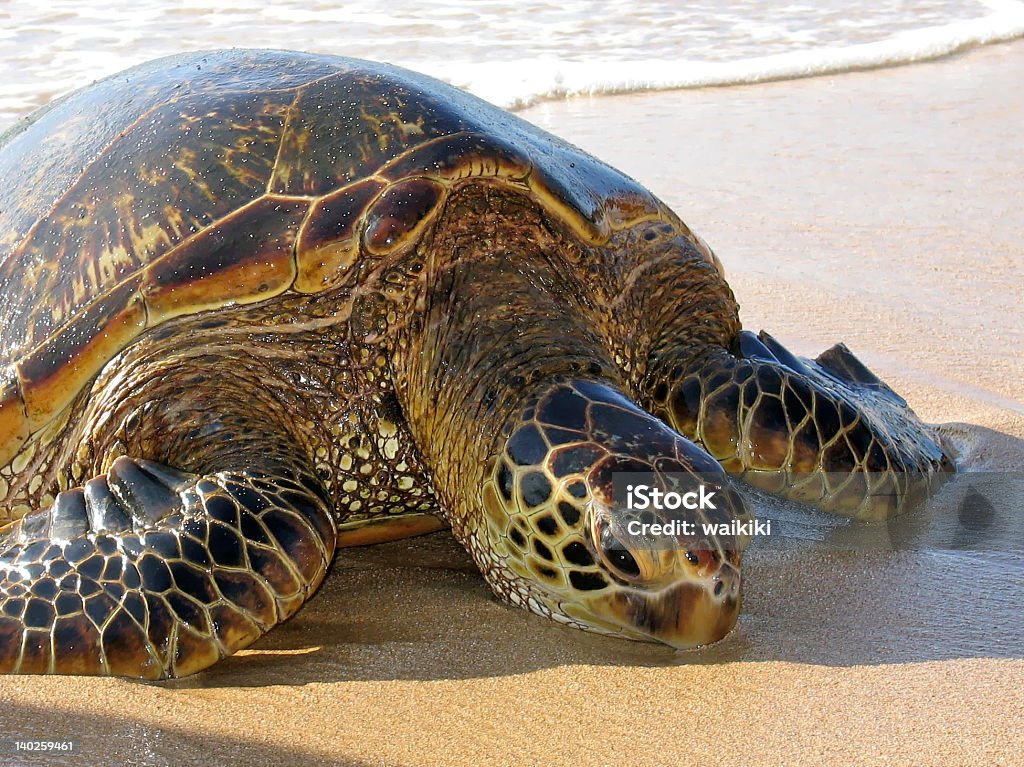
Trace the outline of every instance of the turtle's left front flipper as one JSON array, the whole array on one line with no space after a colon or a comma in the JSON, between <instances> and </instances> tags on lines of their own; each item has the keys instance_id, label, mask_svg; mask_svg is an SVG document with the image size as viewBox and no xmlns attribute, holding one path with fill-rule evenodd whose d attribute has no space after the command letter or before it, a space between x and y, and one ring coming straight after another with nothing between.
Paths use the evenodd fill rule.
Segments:
<instances>
[{"instance_id":1,"label":"turtle's left front flipper","mask_svg":"<svg viewBox=\"0 0 1024 767\"><path fill-rule=\"evenodd\" d=\"M710 347L694 357L682 349L654 362L647 374L652 410L676 430L699 443L729 471L742 474L743 479L770 492L856 519L885 519L908 509L927 495L953 466L937 434L920 420L903 399L876 376L841 343L812 360L797 357L769 335L739 331L730 348Z\"/></svg>"},{"instance_id":2,"label":"turtle's left front flipper","mask_svg":"<svg viewBox=\"0 0 1024 767\"><path fill-rule=\"evenodd\" d=\"M0 673L52 673L119 675L153 679L189 675L248 645L297 610L322 581L336 545L334 523L316 480L274 464L246 467L199 476L179 472L157 463L120 457L105 474L58 495L52 507L28 515L0 534Z\"/></svg>"}]
</instances>

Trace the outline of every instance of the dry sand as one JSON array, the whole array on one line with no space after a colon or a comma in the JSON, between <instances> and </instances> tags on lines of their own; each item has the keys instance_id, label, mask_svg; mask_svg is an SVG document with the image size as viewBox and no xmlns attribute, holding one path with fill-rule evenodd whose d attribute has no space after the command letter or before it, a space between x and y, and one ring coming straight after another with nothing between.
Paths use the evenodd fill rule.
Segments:
<instances>
[{"instance_id":1,"label":"dry sand","mask_svg":"<svg viewBox=\"0 0 1024 767\"><path fill-rule=\"evenodd\" d=\"M807 547L786 553L754 547L747 558L745 607L736 632L703 652L683 653L573 632L495 602L463 553L443 533L416 540L342 553L328 584L295 620L205 675L165 685L73 678L0 678L0 731L28 737L76 738L82 751L65 764L270 764L537 765L1024 764L1024 558L1019 554L956 555L915 551L857 553ZM575 101L534 108L525 115L620 167L663 196L722 256L749 328L765 327L800 353L814 353L842 338L931 421L967 423L945 427L972 468L1024 470L1024 325L1021 304L1024 101L1024 42L912 67L758 86Z\"/></svg>"}]
</instances>

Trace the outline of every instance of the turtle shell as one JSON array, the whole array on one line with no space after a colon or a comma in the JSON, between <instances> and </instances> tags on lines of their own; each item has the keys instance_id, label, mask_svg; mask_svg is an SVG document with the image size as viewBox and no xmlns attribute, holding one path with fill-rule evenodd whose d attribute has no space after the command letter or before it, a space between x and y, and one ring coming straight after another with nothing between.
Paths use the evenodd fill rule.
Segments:
<instances>
[{"instance_id":1,"label":"turtle shell","mask_svg":"<svg viewBox=\"0 0 1024 767\"><path fill-rule=\"evenodd\" d=\"M439 81L391 66L343 58L287 52L236 50L166 58L120 73L61 99L0 136L0 205L0 459L9 459L28 435L50 422L115 354L148 329L174 316L265 300L287 291L313 294L344 283L359 259L383 259L412 245L440 209L453 186L479 177L519 186L584 239L596 243L643 218L667 216L682 226L652 195L623 174L520 119Z\"/></svg>"}]
</instances>

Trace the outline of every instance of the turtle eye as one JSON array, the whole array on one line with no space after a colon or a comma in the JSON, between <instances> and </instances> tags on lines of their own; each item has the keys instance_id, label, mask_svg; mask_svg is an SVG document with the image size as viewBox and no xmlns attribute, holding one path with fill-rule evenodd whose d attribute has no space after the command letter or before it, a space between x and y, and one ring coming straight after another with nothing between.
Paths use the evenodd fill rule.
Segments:
<instances>
[{"instance_id":1,"label":"turtle eye","mask_svg":"<svg viewBox=\"0 0 1024 767\"><path fill-rule=\"evenodd\" d=\"M641 573L639 565L633 556L617 538L611 532L609 528L605 527L600 536L601 553L604 560L621 575L630 578L638 578Z\"/></svg>"}]
</instances>

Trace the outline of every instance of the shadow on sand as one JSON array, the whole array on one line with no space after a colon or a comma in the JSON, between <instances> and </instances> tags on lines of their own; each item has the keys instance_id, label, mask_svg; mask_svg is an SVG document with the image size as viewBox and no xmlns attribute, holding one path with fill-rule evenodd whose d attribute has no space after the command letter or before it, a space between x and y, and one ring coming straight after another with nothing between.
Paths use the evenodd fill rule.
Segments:
<instances>
[{"instance_id":1,"label":"shadow on sand","mask_svg":"<svg viewBox=\"0 0 1024 767\"><path fill-rule=\"evenodd\" d=\"M368 548L342 550L321 592L295 619L271 632L252 648L195 677L168 683L176 687L237 687L349 680L444 679L500 676L571 664L661 666L739 662L781 661L832 666L901 663L969 658L1024 658L1024 546L999 550L957 551L945 541L958 532L957 506L972 485L957 482L959 489L944 488L926 521L937 541L918 546L856 551L815 540L785 550L769 545L754 545L745 557L744 605L738 628L723 641L702 650L676 652L668 648L590 635L497 603L468 557L447 532ZM1024 441L994 432L970 436L1015 452L1005 465L1020 465ZM1016 535L1020 536L1024 512L1015 504Z\"/></svg>"}]
</instances>

